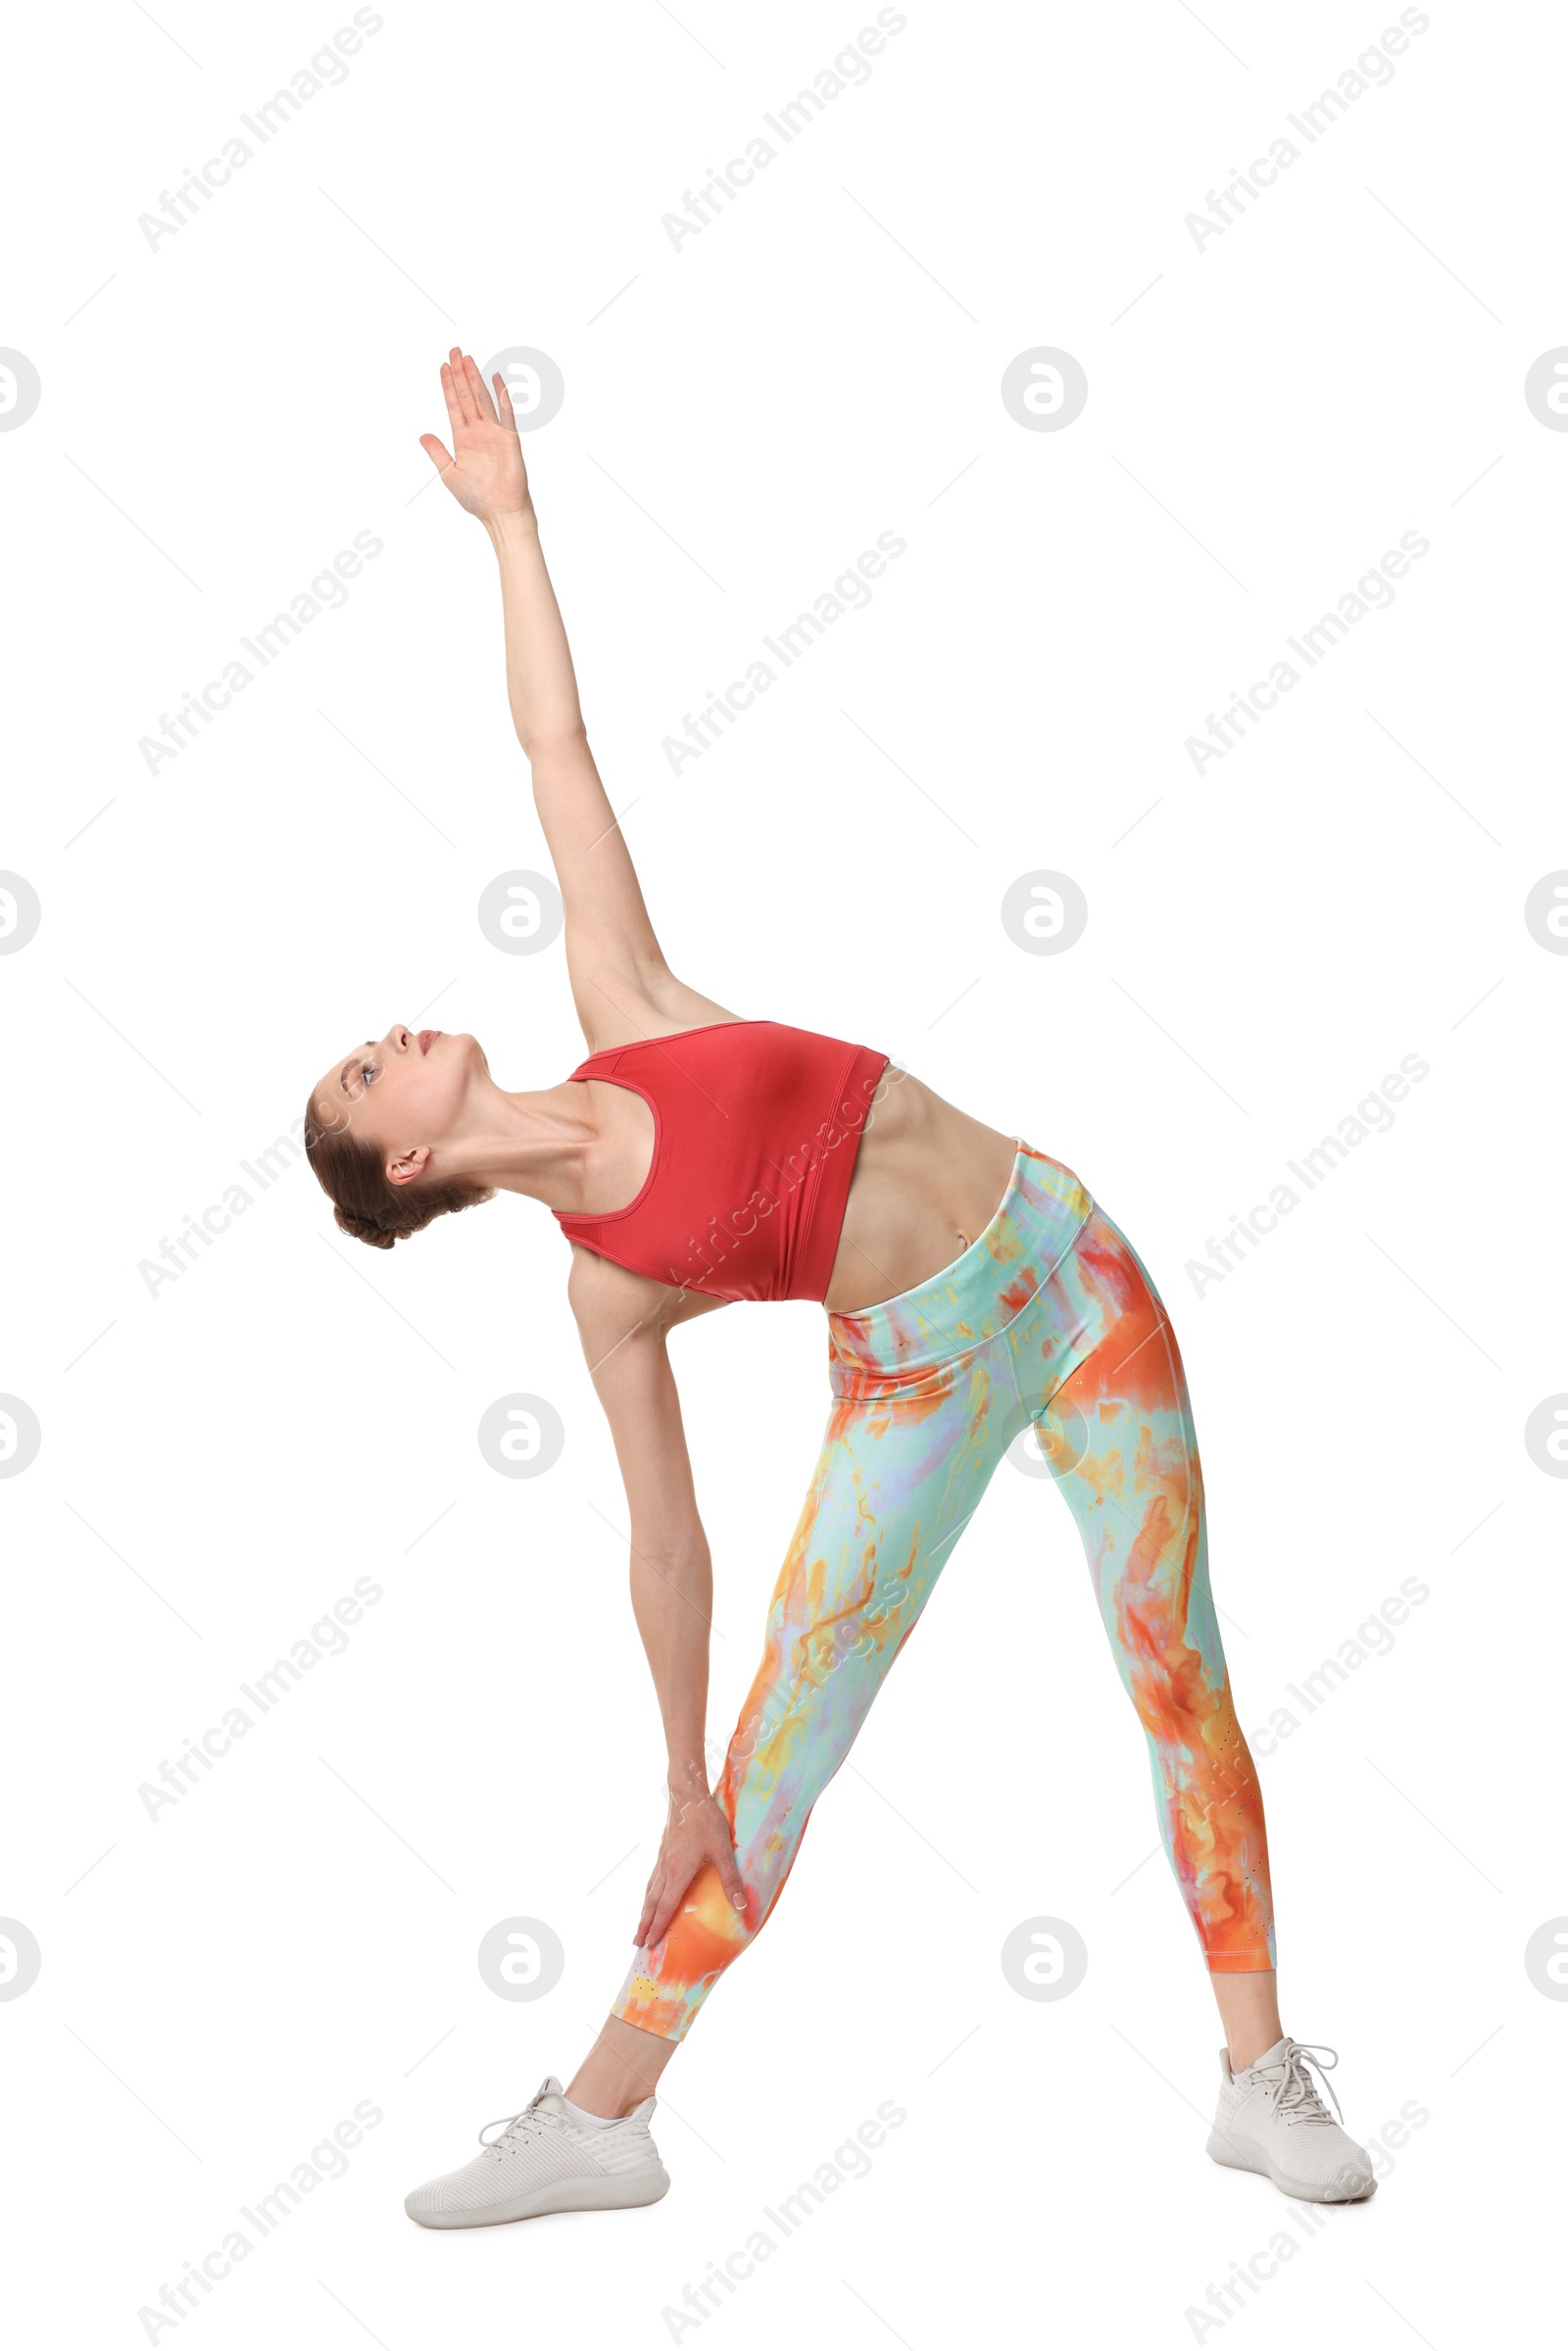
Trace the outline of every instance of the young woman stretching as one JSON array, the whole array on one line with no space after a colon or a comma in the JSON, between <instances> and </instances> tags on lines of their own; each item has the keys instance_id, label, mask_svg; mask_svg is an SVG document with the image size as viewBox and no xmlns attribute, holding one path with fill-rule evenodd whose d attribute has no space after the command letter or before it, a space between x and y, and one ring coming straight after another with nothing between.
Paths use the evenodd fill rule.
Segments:
<instances>
[{"instance_id":1,"label":"young woman stretching","mask_svg":"<svg viewBox=\"0 0 1568 2351\"><path fill-rule=\"evenodd\" d=\"M474 1039L397 1027L337 1059L310 1092L307 1150L344 1231L380 1249L503 1189L549 1204L572 1243L568 1297L612 1436L631 1512L631 1600L655 1680L668 1747L669 1813L637 1931L637 1954L601 2033L564 2091L554 2075L469 2164L413 2192L406 2210L423 2226L457 2228L656 2200L669 2184L649 2131L656 2083L720 1976L765 1925L794 1863L812 1806L839 1767L1004 1452L1032 1423L1081 1531L1113 1656L1148 1739L1162 1840L1200 1944L1227 2036L1211 2158L1266 2175L1290 2196L1339 2202L1373 2192L1370 2161L1324 2108L1308 2068L1320 2062L1280 2025L1263 1806L1233 1702L1208 1581L1200 1461L1181 1359L1167 1315L1134 1250L1073 1174L1031 1145L965 1115L868 1047L733 1013L676 979L665 964L589 746L507 392L455 349L440 371L455 450L421 439L450 491L488 532L500 565L511 708L564 903L566 970L590 1054L566 1080L535 1091L502 1091ZM734 1299L815 1298L826 1306L833 1401L821 1456L770 1603L761 1661L714 1789L704 1762L711 1574L666 1346L670 1330Z\"/></svg>"}]
</instances>

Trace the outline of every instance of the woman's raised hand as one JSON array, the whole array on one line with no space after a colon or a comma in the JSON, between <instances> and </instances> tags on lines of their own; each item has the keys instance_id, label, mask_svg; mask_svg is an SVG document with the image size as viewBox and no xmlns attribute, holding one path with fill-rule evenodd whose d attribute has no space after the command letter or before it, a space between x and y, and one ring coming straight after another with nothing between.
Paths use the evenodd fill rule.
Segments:
<instances>
[{"instance_id":1,"label":"woman's raised hand","mask_svg":"<svg viewBox=\"0 0 1568 2351\"><path fill-rule=\"evenodd\" d=\"M451 454L436 435L421 435L420 444L463 508L485 523L510 514L531 514L532 507L512 403L502 377L496 375L494 400L472 357L454 348L439 371L455 448Z\"/></svg>"}]
</instances>

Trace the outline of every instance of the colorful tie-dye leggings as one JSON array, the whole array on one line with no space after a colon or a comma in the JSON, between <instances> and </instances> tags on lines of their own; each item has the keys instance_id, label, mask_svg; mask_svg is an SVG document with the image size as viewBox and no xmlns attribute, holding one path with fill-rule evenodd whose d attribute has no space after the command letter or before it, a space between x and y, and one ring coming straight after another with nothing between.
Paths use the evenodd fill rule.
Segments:
<instances>
[{"instance_id":1,"label":"colorful tie-dye leggings","mask_svg":"<svg viewBox=\"0 0 1568 2351\"><path fill-rule=\"evenodd\" d=\"M1208 1580L1200 1469L1182 1362L1166 1313L1134 1250L1068 1170L1022 1144L1001 1205L978 1240L932 1281L862 1312L828 1315L833 1404L820 1459L771 1601L764 1651L715 1792L731 1826L749 1903L743 1918L705 1866L659 1945L639 1950L612 2014L669 2039L682 2039L711 1986L766 1921L790 1872L813 1804L840 1766L1000 1460L1029 1423L1080 1528L1117 1667L1148 1737L1162 1840L1211 1972L1261 1971L1275 1964L1263 1808L1252 1763L1234 1711Z\"/></svg>"}]
</instances>

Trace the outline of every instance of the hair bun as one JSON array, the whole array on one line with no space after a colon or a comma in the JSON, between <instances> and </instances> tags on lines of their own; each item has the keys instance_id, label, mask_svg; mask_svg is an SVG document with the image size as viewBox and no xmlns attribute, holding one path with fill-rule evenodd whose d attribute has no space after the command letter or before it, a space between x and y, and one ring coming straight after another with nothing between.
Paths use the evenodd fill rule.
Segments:
<instances>
[{"instance_id":1,"label":"hair bun","mask_svg":"<svg viewBox=\"0 0 1568 2351\"><path fill-rule=\"evenodd\" d=\"M334 1207L335 1221L346 1234L368 1245L384 1249L391 1249L395 1245L397 1235L382 1228L368 1219L346 1211L339 1207Z\"/></svg>"}]
</instances>

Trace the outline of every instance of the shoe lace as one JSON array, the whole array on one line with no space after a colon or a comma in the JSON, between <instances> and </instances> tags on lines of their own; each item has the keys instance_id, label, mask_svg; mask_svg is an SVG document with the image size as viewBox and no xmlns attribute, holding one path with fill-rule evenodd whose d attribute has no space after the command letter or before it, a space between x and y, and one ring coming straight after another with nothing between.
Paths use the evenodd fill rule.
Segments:
<instances>
[{"instance_id":1,"label":"shoe lace","mask_svg":"<svg viewBox=\"0 0 1568 2351\"><path fill-rule=\"evenodd\" d=\"M1343 2113L1336 2093L1325 2076L1339 2063L1337 2051L1324 2045L1302 2044L1288 2039L1277 2068L1268 2069L1278 2074L1269 2093L1275 2108L1289 2126L1298 2122L1333 2125L1337 2117L1343 2123ZM1307 2068L1311 2068L1324 2078L1323 2084L1336 2111L1331 2116Z\"/></svg>"},{"instance_id":2,"label":"shoe lace","mask_svg":"<svg viewBox=\"0 0 1568 2351\"><path fill-rule=\"evenodd\" d=\"M504 2160L508 2148L517 2146L527 2136L542 2136L559 2128L559 2118L540 2110L540 2101L545 2093L542 2086L523 2109L507 2118L498 2118L482 2127L478 2138L481 2148L499 2162ZM500 2127L500 2137L489 2139L486 2133Z\"/></svg>"}]
</instances>

